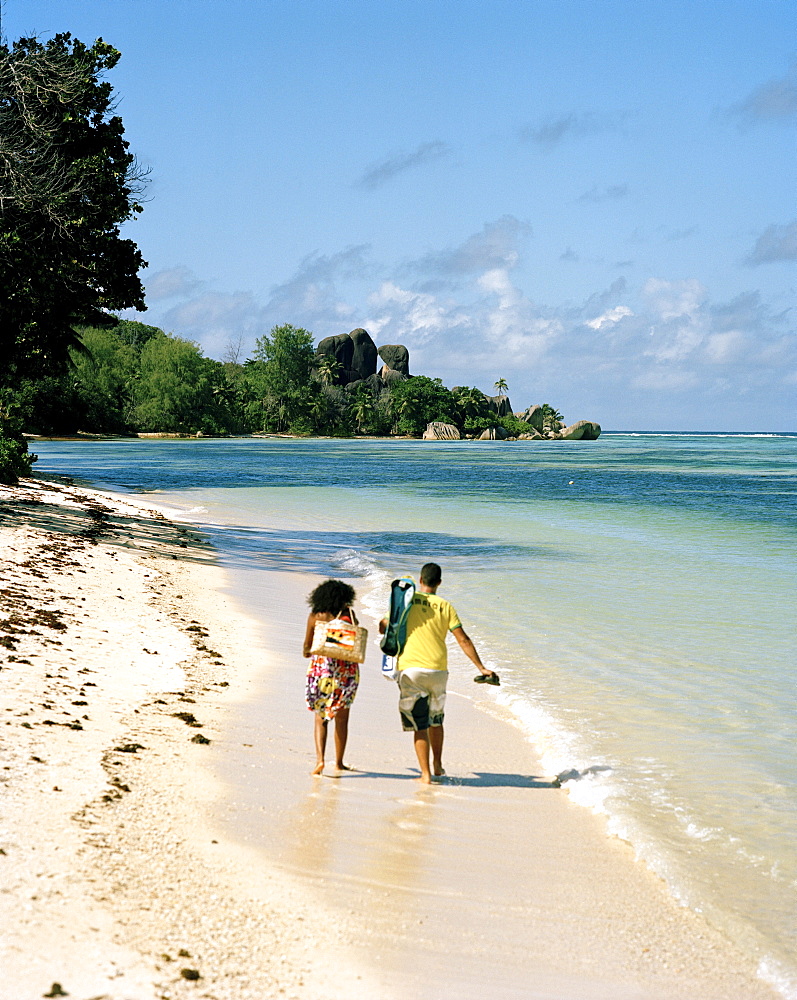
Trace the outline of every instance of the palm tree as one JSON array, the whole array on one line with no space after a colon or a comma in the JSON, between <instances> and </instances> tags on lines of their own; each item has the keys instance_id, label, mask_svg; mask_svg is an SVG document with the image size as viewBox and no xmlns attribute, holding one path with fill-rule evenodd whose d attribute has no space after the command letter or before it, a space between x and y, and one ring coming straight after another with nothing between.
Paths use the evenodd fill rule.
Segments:
<instances>
[{"instance_id":1,"label":"palm tree","mask_svg":"<svg viewBox=\"0 0 797 1000\"><path fill-rule=\"evenodd\" d=\"M364 433L369 425L374 412L373 400L368 393L357 393L353 406L353 413L360 433Z\"/></svg>"},{"instance_id":2,"label":"palm tree","mask_svg":"<svg viewBox=\"0 0 797 1000\"><path fill-rule=\"evenodd\" d=\"M508 388L508 384L505 379L499 378L494 384L494 388L495 388L499 396L506 396Z\"/></svg>"},{"instance_id":3,"label":"palm tree","mask_svg":"<svg viewBox=\"0 0 797 1000\"><path fill-rule=\"evenodd\" d=\"M315 367L318 375L322 384L327 385L331 384L336 378L343 366L331 355L324 355L318 362Z\"/></svg>"},{"instance_id":4,"label":"palm tree","mask_svg":"<svg viewBox=\"0 0 797 1000\"><path fill-rule=\"evenodd\" d=\"M551 431L556 432L562 427L563 415L548 403L542 404L543 422L543 431Z\"/></svg>"}]
</instances>

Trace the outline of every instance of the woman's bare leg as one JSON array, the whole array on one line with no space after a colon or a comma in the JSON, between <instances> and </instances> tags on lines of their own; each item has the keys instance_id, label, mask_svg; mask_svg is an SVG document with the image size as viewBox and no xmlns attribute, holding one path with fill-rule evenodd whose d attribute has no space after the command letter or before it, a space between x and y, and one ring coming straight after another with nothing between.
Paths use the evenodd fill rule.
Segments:
<instances>
[{"instance_id":1,"label":"woman's bare leg","mask_svg":"<svg viewBox=\"0 0 797 1000\"><path fill-rule=\"evenodd\" d=\"M328 723L319 713L314 714L314 735L317 758L316 766L311 773L315 775L321 774L324 768Z\"/></svg>"},{"instance_id":2,"label":"woman's bare leg","mask_svg":"<svg viewBox=\"0 0 797 1000\"><path fill-rule=\"evenodd\" d=\"M344 763L344 758L348 735L349 708L341 708L335 716L335 736L336 758L336 767L340 770L350 770Z\"/></svg>"}]
</instances>

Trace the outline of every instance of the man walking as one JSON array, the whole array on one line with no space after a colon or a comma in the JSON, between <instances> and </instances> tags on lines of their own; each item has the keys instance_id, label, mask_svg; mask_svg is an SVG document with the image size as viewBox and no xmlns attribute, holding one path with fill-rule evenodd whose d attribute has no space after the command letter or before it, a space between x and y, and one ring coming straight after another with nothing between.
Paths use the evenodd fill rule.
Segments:
<instances>
[{"instance_id":1,"label":"man walking","mask_svg":"<svg viewBox=\"0 0 797 1000\"><path fill-rule=\"evenodd\" d=\"M406 641L398 659L400 696L399 705L403 729L414 733L414 744L423 783L430 783L433 776L443 776L442 754L444 735L443 722L448 674L446 639L450 631L466 655L484 676L494 683L498 682L497 675L483 666L475 646L466 633L454 607L436 593L442 581L441 567L435 563L427 563L422 567L419 588L414 597L407 618Z\"/></svg>"}]
</instances>

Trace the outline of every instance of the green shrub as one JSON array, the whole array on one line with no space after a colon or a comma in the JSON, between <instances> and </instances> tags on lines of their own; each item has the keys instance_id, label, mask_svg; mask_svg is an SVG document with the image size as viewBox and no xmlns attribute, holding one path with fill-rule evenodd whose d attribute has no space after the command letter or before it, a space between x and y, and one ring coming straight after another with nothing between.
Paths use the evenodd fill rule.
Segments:
<instances>
[{"instance_id":1,"label":"green shrub","mask_svg":"<svg viewBox=\"0 0 797 1000\"><path fill-rule=\"evenodd\" d=\"M0 483L8 485L17 485L20 476L29 476L37 456L29 453L27 443L24 439L0 437Z\"/></svg>"}]
</instances>

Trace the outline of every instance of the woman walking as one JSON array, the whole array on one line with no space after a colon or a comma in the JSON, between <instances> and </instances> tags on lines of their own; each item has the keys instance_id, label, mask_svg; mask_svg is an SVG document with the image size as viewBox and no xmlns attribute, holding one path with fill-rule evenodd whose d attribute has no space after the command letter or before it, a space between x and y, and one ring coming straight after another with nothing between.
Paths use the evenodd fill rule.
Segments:
<instances>
[{"instance_id":1,"label":"woman walking","mask_svg":"<svg viewBox=\"0 0 797 1000\"><path fill-rule=\"evenodd\" d=\"M306 681L306 698L309 709L315 713L314 728L315 746L317 759L312 774L319 775L323 772L329 720L335 719L335 746L336 768L341 771L350 770L344 762L348 731L349 712L359 684L359 669L357 663L310 654L316 622L326 622L336 618L356 624L357 620L352 607L356 594L352 587L340 580L330 579L315 588L306 600L310 606L304 642L303 655L311 658Z\"/></svg>"}]
</instances>

